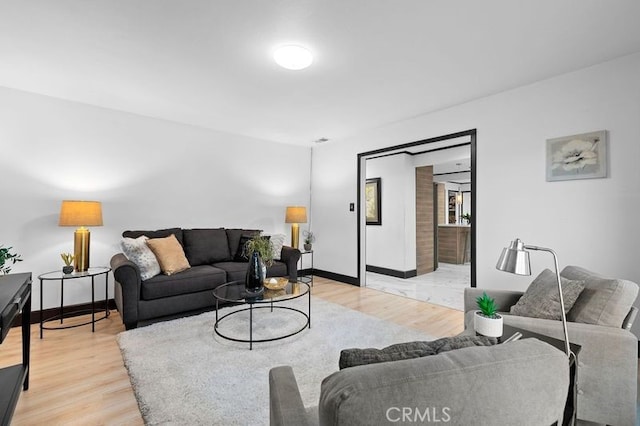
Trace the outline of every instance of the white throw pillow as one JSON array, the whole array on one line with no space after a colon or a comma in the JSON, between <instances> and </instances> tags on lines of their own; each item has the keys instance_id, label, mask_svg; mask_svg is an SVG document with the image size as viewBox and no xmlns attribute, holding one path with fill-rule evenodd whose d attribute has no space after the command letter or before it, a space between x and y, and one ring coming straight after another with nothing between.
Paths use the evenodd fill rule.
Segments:
<instances>
[{"instance_id":1,"label":"white throw pillow","mask_svg":"<svg viewBox=\"0 0 640 426\"><path fill-rule=\"evenodd\" d=\"M127 258L138 266L140 270L142 280L146 280L160 274L161 270L156 257L146 243L149 237L141 236L135 239L126 237L122 239L121 246L124 253Z\"/></svg>"},{"instance_id":2,"label":"white throw pillow","mask_svg":"<svg viewBox=\"0 0 640 426\"><path fill-rule=\"evenodd\" d=\"M286 237L284 234L262 234L264 235L269 235L274 255L274 260L281 260L281 253Z\"/></svg>"}]
</instances>

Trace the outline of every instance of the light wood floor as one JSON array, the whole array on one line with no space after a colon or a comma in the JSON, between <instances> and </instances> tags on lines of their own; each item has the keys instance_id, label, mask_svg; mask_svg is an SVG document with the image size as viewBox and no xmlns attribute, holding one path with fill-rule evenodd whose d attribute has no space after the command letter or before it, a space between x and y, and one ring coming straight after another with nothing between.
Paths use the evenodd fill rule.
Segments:
<instances>
[{"instance_id":1,"label":"light wood floor","mask_svg":"<svg viewBox=\"0 0 640 426\"><path fill-rule=\"evenodd\" d=\"M44 339L40 340L38 324L32 326L31 343L31 373L29 390L21 394L13 420L13 425L137 425L143 423L116 340L116 335L124 329L119 314L114 310L109 318L96 323L96 332L91 334L90 325L61 331L45 331ZM462 312L373 290L351 286L316 277L313 296L402 325L422 330L434 336L442 337L458 334L463 329L463 316ZM20 328L13 328L0 348L0 367L21 363L21 337Z\"/></svg>"}]
</instances>

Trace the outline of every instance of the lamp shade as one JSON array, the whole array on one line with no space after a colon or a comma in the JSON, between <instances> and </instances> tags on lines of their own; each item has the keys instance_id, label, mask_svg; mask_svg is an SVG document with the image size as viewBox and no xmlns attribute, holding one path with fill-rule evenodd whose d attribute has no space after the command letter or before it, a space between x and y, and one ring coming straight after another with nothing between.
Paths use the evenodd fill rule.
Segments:
<instances>
[{"instance_id":1,"label":"lamp shade","mask_svg":"<svg viewBox=\"0 0 640 426\"><path fill-rule=\"evenodd\" d=\"M286 208L285 223L307 223L307 216L306 207L298 206L290 206Z\"/></svg>"},{"instance_id":2,"label":"lamp shade","mask_svg":"<svg viewBox=\"0 0 640 426\"><path fill-rule=\"evenodd\" d=\"M101 203L97 201L84 201L64 200L62 203L59 218L59 226L103 226Z\"/></svg>"},{"instance_id":3,"label":"lamp shade","mask_svg":"<svg viewBox=\"0 0 640 426\"><path fill-rule=\"evenodd\" d=\"M497 270L513 273L519 275L531 275L529 252L525 250L524 243L519 239L512 241L509 247L504 248L496 265Z\"/></svg>"}]
</instances>

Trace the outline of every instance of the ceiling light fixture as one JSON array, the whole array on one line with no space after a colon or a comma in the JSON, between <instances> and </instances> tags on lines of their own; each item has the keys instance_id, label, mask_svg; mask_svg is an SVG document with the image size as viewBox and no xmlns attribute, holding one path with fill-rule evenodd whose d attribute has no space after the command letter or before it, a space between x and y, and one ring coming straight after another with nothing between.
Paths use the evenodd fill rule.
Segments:
<instances>
[{"instance_id":1,"label":"ceiling light fixture","mask_svg":"<svg viewBox=\"0 0 640 426\"><path fill-rule=\"evenodd\" d=\"M313 56L309 50L299 45L285 45L276 49L273 55L273 57L276 63L284 68L292 70L300 70L309 67L313 61Z\"/></svg>"}]
</instances>

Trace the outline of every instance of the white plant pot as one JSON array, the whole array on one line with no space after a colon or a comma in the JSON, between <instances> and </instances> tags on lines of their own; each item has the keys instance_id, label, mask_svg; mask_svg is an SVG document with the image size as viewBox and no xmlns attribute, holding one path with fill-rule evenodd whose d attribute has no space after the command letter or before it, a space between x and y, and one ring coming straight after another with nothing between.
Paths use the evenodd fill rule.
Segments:
<instances>
[{"instance_id":1,"label":"white plant pot","mask_svg":"<svg viewBox=\"0 0 640 426\"><path fill-rule=\"evenodd\" d=\"M497 313L497 318L489 318L481 315L481 311L475 311L474 318L474 330L479 334L489 337L501 337L503 333L503 317Z\"/></svg>"}]
</instances>

